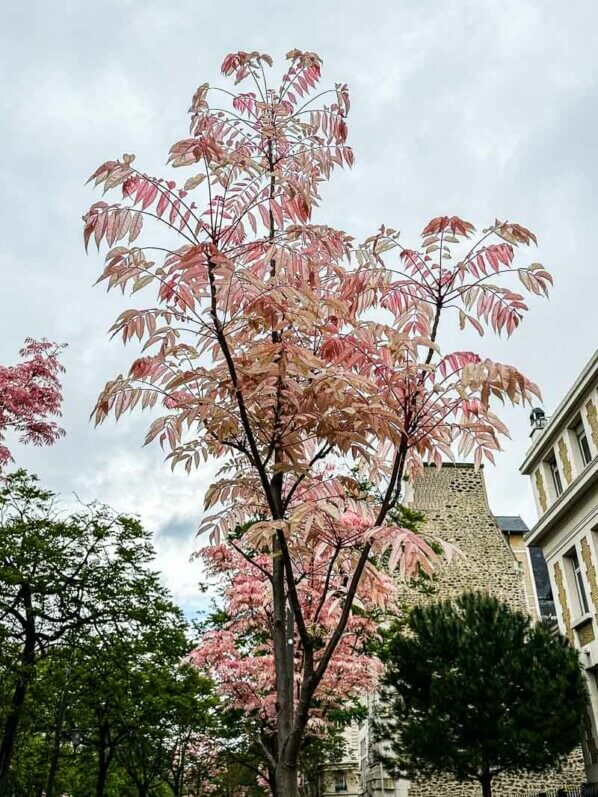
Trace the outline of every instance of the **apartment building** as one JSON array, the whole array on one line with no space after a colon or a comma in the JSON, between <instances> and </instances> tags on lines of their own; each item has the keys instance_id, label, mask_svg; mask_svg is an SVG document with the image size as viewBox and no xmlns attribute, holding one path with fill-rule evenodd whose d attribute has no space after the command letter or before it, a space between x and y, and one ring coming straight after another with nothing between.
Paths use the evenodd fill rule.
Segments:
<instances>
[{"instance_id":1,"label":"apartment building","mask_svg":"<svg viewBox=\"0 0 598 797\"><path fill-rule=\"evenodd\" d=\"M529 551L541 549L546 562L559 628L579 651L587 679L590 700L585 721L584 756L588 781L598 783L598 350L587 364L559 405L548 418L540 408L532 411L531 444L520 470L530 478L539 519L524 540Z\"/></svg>"}]
</instances>

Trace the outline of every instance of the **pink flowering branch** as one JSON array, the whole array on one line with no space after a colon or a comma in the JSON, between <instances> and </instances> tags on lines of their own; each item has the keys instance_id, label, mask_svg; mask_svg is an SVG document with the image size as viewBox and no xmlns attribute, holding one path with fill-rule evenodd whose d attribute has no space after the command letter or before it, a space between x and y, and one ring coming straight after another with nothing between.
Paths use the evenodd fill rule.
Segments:
<instances>
[{"instance_id":1,"label":"pink flowering branch","mask_svg":"<svg viewBox=\"0 0 598 797\"><path fill-rule=\"evenodd\" d=\"M45 340L37 341L28 338L19 353L23 361L11 366L0 366L0 469L13 459L8 447L4 444L6 431L14 431L20 443L38 445L51 445L66 433L55 421L49 419L61 415L62 394L60 375L64 370L59 360L59 355L64 347Z\"/></svg>"}]
</instances>

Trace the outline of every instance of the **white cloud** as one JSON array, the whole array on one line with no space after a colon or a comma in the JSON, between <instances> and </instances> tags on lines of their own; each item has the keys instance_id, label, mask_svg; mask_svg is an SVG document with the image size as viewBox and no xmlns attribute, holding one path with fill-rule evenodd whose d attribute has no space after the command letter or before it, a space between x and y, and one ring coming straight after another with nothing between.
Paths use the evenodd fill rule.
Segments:
<instances>
[{"instance_id":1,"label":"white cloud","mask_svg":"<svg viewBox=\"0 0 598 797\"><path fill-rule=\"evenodd\" d=\"M598 55L589 32L598 20L598 7L590 0L580 0L572 10L557 0L440 0L391 3L386 0L306 0L302 5L266 0L224 6L214 0L182 0L170 5L157 0L107 0L100 4L32 1L7 6L0 35L2 126L0 130L0 196L1 362L11 362L24 336L32 334L70 340L64 419L69 436L52 450L19 450L19 461L38 472L50 487L67 494L74 490L139 515L154 532L167 580L185 602L193 599L195 570L187 561L201 513L201 494L210 474L171 475L157 448L140 448L147 419L138 416L94 430L86 420L104 381L127 367L131 357L116 342L108 343L105 332L125 302L91 286L100 269L101 257L83 255L80 216L97 196L82 184L98 163L126 151L137 151L139 163L150 171L161 169L170 143L186 133L188 101L199 82L218 82L221 57L230 50L255 47L272 52L278 62L291 46L318 50L325 59L325 81L346 80L352 88L351 140L358 163L353 174L338 174L325 190L320 218L364 237L383 221L401 229L412 245L423 224L433 215L459 213L482 226L499 215L534 228L542 244L536 256L554 269L557 284L550 304L535 301L528 321L510 343L488 339L472 344L500 360L514 362L542 385L548 408L554 407L590 355L596 339L594 242L597 163L594 152ZM527 444L527 411L508 412L513 438L497 467L486 470L492 509L507 514L521 512L529 523L534 519L528 485L517 471ZM449 345L465 346L450 332Z\"/></svg>"}]
</instances>

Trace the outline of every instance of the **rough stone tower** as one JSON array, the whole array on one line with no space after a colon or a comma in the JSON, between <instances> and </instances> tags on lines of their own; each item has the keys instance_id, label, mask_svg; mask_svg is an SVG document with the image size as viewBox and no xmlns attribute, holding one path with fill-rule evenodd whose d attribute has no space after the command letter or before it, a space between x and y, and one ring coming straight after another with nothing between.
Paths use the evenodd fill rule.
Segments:
<instances>
[{"instance_id":1,"label":"rough stone tower","mask_svg":"<svg viewBox=\"0 0 598 797\"><path fill-rule=\"evenodd\" d=\"M456 545L464 555L443 569L438 576L436 598L443 599L456 596L467 590L485 590L520 611L526 611L528 603L520 566L510 549L488 506L482 469L476 472L473 467L465 464L446 464L441 468L425 467L423 472L414 482L413 507L425 514L425 530Z\"/></svg>"}]
</instances>

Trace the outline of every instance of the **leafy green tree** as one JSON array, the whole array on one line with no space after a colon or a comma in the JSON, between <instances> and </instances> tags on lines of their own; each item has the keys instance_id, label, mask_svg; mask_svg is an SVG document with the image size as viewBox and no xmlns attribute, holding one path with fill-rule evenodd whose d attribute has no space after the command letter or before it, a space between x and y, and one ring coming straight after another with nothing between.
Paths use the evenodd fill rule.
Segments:
<instances>
[{"instance_id":1,"label":"leafy green tree","mask_svg":"<svg viewBox=\"0 0 598 797\"><path fill-rule=\"evenodd\" d=\"M213 710L217 704L210 681L188 666L178 666L171 653L171 660L156 656L145 658L129 672L129 691L130 705L126 718L127 729L117 753L118 760L136 786L138 797L146 797L161 784L166 784L175 797L182 797L186 790L186 763L196 744L210 732L215 722Z\"/></svg>"},{"instance_id":2,"label":"leafy green tree","mask_svg":"<svg viewBox=\"0 0 598 797\"><path fill-rule=\"evenodd\" d=\"M147 554L147 537L136 520L120 516L99 505L84 506L79 513L66 516L59 513L54 494L38 486L37 479L20 470L7 476L0 491L0 633L9 654L3 654L7 674L3 680L3 723L0 740L0 795L6 794L11 761L28 692L34 680L39 663L64 641L73 639L82 628L111 621L124 601L135 598L136 568Z\"/></svg>"},{"instance_id":3,"label":"leafy green tree","mask_svg":"<svg viewBox=\"0 0 598 797\"><path fill-rule=\"evenodd\" d=\"M88 751L92 751L95 758L94 792L97 797L103 797L109 785L109 774L115 763L117 753L134 729L134 710L139 710L133 699L132 686L147 658L147 666L154 664L164 648L158 637L159 631L164 629L168 640L172 637L169 625L183 622L175 606L172 613L159 614L155 612L151 622L144 629L121 627L117 633L102 634L101 638L92 638L82 650L72 682L72 706L68 722L80 730L82 744ZM151 592L148 596L148 609L151 609L155 595ZM185 652L183 644L179 649L181 656Z\"/></svg>"},{"instance_id":4,"label":"leafy green tree","mask_svg":"<svg viewBox=\"0 0 598 797\"><path fill-rule=\"evenodd\" d=\"M386 668L387 714L379 723L380 736L389 741L392 753L383 758L390 770L410 776L449 773L460 781L479 781L484 797L492 797L492 779L501 772L540 772L559 764L580 741L582 713L585 709L586 693L577 654L564 639L488 595L470 592L455 599L412 609L405 629L398 628L389 634L383 652Z\"/></svg>"},{"instance_id":5,"label":"leafy green tree","mask_svg":"<svg viewBox=\"0 0 598 797\"><path fill-rule=\"evenodd\" d=\"M95 794L99 797L109 792L109 775L116 765L125 771L137 794L143 795L158 782L166 784L170 776L170 758L185 722L195 730L208 725L210 712L215 702L210 681L180 663L190 646L186 633L187 626L181 611L170 599L155 573L138 569L136 585L137 603L123 605L121 613L113 627L91 635L81 645L77 662L71 677L71 707L68 718L70 724L79 729L83 746L95 756Z\"/></svg>"},{"instance_id":6,"label":"leafy green tree","mask_svg":"<svg viewBox=\"0 0 598 797\"><path fill-rule=\"evenodd\" d=\"M45 790L49 797L65 791L80 796L145 793L137 782L140 770L153 767L153 782L171 794L171 751L185 735L207 724L214 702L209 681L179 664L190 648L185 618L152 568L154 554L149 533L133 518L120 515L98 504L83 506L74 514L60 513L55 495L39 486L36 478L20 471L8 476L0 491L0 794L33 795Z\"/></svg>"}]
</instances>

